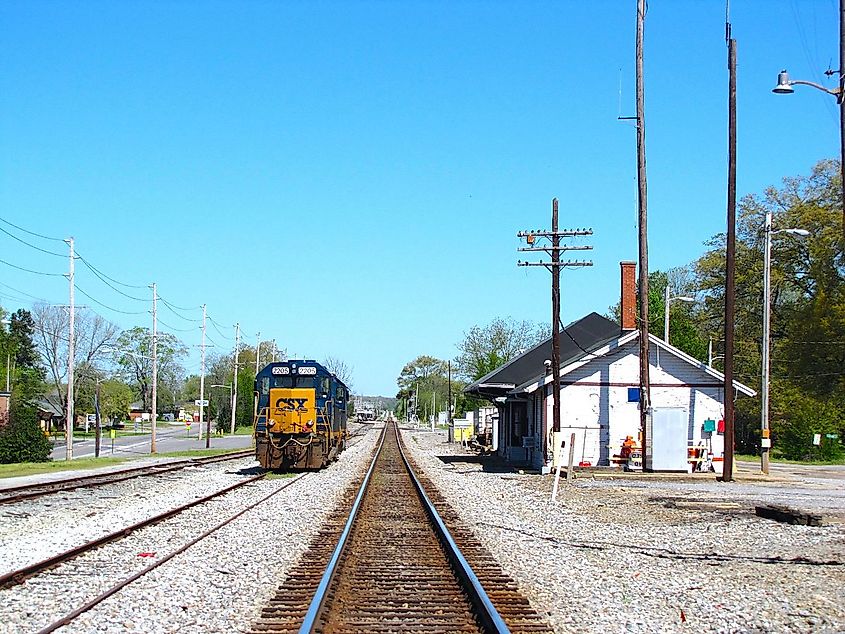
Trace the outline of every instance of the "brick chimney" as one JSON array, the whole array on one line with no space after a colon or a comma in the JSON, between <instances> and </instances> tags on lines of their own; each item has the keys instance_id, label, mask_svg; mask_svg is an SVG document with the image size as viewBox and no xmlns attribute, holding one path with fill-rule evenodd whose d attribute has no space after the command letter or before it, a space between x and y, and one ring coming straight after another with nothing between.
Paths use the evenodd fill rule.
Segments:
<instances>
[{"instance_id":1,"label":"brick chimney","mask_svg":"<svg viewBox=\"0 0 845 634\"><path fill-rule=\"evenodd\" d=\"M637 311L636 308L637 295L636 290L636 262L630 261L620 262L621 272L620 319L621 323L621 329L623 333L637 329L636 318Z\"/></svg>"}]
</instances>

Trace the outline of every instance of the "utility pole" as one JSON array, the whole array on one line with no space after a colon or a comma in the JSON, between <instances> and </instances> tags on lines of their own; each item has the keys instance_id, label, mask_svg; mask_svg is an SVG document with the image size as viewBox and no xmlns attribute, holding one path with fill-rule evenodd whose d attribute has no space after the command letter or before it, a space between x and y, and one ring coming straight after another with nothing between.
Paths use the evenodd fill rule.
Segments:
<instances>
[{"instance_id":1,"label":"utility pole","mask_svg":"<svg viewBox=\"0 0 845 634\"><path fill-rule=\"evenodd\" d=\"M152 283L153 298L152 313L153 319L152 342L152 380L151 435L151 444L150 453L154 455L157 451L156 447L157 415L157 289L156 283Z\"/></svg>"},{"instance_id":2,"label":"utility pole","mask_svg":"<svg viewBox=\"0 0 845 634\"><path fill-rule=\"evenodd\" d=\"M276 341L274 338L272 341L272 362L275 363L276 361L277 352Z\"/></svg>"},{"instance_id":3,"label":"utility pole","mask_svg":"<svg viewBox=\"0 0 845 634\"><path fill-rule=\"evenodd\" d=\"M843 251L845 251L845 0L840 0L839 5L839 32L840 36L839 49L839 68L838 72L839 82L838 81L839 92L837 97L840 109L840 158L841 194L840 201L842 206L843 222L842 228L843 234Z\"/></svg>"},{"instance_id":4,"label":"utility pole","mask_svg":"<svg viewBox=\"0 0 845 634\"><path fill-rule=\"evenodd\" d=\"M639 342L640 370L639 374L640 406L640 423L642 439L643 465L644 469L649 469L651 461L650 440L648 429L651 411L649 364L649 327L648 290L649 282L647 216L647 187L645 137L643 56L644 23L646 8L646 0L637 0L636 57L636 103L637 149L638 203L638 217L639 277L638 281L639 315Z\"/></svg>"},{"instance_id":5,"label":"utility pole","mask_svg":"<svg viewBox=\"0 0 845 634\"><path fill-rule=\"evenodd\" d=\"M204 419L204 390L206 351L206 303L201 306L203 311L202 322L201 357L200 397L199 411L200 415L199 420L199 440L202 439L202 430ZM206 436L206 447L210 447L210 440L208 436L210 435L210 422Z\"/></svg>"},{"instance_id":6,"label":"utility pole","mask_svg":"<svg viewBox=\"0 0 845 634\"><path fill-rule=\"evenodd\" d=\"M734 394L733 379L734 357L735 305L735 265L736 243L736 148L737 136L736 105L736 40L731 37L731 23L726 18L726 41L728 49L729 89L728 172L727 215L726 264L725 300L724 397L724 456L722 481L733 481L734 455Z\"/></svg>"},{"instance_id":7,"label":"utility pole","mask_svg":"<svg viewBox=\"0 0 845 634\"><path fill-rule=\"evenodd\" d=\"M257 340L255 359L255 372L256 378L259 371L259 359L260 353L261 335L260 331L256 334ZM257 396L254 400L254 414L253 421L254 423L258 415L257 407L258 401Z\"/></svg>"},{"instance_id":8,"label":"utility pole","mask_svg":"<svg viewBox=\"0 0 845 634\"><path fill-rule=\"evenodd\" d=\"M259 371L260 348L261 342L260 338L261 334L260 331L257 335L256 355L255 358L255 374L257 375Z\"/></svg>"},{"instance_id":9,"label":"utility pole","mask_svg":"<svg viewBox=\"0 0 845 634\"><path fill-rule=\"evenodd\" d=\"M101 439L101 411L100 400L101 396L100 387L100 379L96 378L95 405L95 413L96 417L95 428L95 457L99 457L100 453Z\"/></svg>"},{"instance_id":10,"label":"utility pole","mask_svg":"<svg viewBox=\"0 0 845 634\"><path fill-rule=\"evenodd\" d=\"M234 371L232 395L231 425L230 434L234 436L236 424L237 393L238 377L240 332L239 323L236 323L235 328L236 329L234 363Z\"/></svg>"},{"instance_id":11,"label":"utility pole","mask_svg":"<svg viewBox=\"0 0 845 634\"><path fill-rule=\"evenodd\" d=\"M557 433L561 430L560 417L560 296L559 277L561 268L592 266L592 261L560 261L560 253L564 251L577 250L591 250L592 246L587 245L575 246L560 246L560 237L572 237L589 236L593 234L592 229L558 230L558 198L553 198L552 203L552 231L520 231L517 236L525 239L529 246L518 248L519 252L546 252L552 261L523 262L518 260L518 266L543 266L552 273L552 362L553 374L553 432ZM550 244L545 246L534 246L538 238L548 240ZM544 447L544 457L548 448Z\"/></svg>"},{"instance_id":12,"label":"utility pole","mask_svg":"<svg viewBox=\"0 0 845 634\"><path fill-rule=\"evenodd\" d=\"M73 456L74 399L74 360L75 352L74 345L75 333L74 329L75 307L75 298L74 291L75 287L74 276L74 238L70 237L67 241L69 248L70 255L69 266L69 331L68 354L68 369L66 437L66 460L72 460Z\"/></svg>"},{"instance_id":13,"label":"utility pole","mask_svg":"<svg viewBox=\"0 0 845 634\"><path fill-rule=\"evenodd\" d=\"M451 361L447 361L448 383L447 414L447 427L451 429L452 423L452 392L451 369Z\"/></svg>"},{"instance_id":14,"label":"utility pole","mask_svg":"<svg viewBox=\"0 0 845 634\"><path fill-rule=\"evenodd\" d=\"M432 411L431 432L435 431L437 414L436 407L436 391L433 390L432 397Z\"/></svg>"}]
</instances>

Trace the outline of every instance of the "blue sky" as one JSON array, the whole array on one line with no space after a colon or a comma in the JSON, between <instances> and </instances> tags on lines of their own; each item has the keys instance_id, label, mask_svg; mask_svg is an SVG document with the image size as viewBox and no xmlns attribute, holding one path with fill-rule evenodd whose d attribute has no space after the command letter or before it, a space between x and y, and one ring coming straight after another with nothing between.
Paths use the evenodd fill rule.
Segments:
<instances>
[{"instance_id":1,"label":"blue sky","mask_svg":"<svg viewBox=\"0 0 845 634\"><path fill-rule=\"evenodd\" d=\"M77 250L105 274L129 285L157 283L160 295L176 306L207 308L229 337L237 320L250 342L258 331L301 358L338 357L354 368L354 391L393 396L401 366L422 353L452 359L465 330L501 315L544 322L550 311L548 272L517 267L517 230L549 227L551 198L560 198L561 227L593 227L593 268L568 271L562 275L562 312L567 322L617 302L620 260L637 258L635 129L616 117L634 115L635 0L584 2L7 2L0 3L0 217L47 237L75 237ZM652 0L645 24L645 70L650 266L655 271L688 263L702 254L704 240L725 229L727 90L723 2ZM817 160L840 155L835 99L805 86L789 97L771 94L779 69L788 68L792 77L836 85L821 73L838 60L837 3L833 0L733 1L730 14L738 44L738 191L740 196L808 171ZM32 274L0 264L0 302L5 308L31 307L31 295L58 304L68 303L65 279ZM121 327L150 324L149 306L121 296L78 265L77 284L112 310L78 297ZM19 267L62 274L68 260L35 250L0 232L2 259ZM162 309L161 318L190 346L201 339L193 325ZM66 254L65 246L3 227L37 246ZM209 336L223 352L234 344L212 329ZM187 369L199 370L195 347ZM151 292L118 287L143 298ZM182 315L199 320L198 308Z\"/></svg>"}]
</instances>

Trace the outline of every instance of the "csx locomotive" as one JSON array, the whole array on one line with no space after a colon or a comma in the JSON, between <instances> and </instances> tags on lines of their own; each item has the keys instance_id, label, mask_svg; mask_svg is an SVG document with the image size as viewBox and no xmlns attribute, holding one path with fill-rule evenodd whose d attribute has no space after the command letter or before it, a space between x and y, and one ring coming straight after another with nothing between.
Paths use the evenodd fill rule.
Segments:
<instances>
[{"instance_id":1,"label":"csx locomotive","mask_svg":"<svg viewBox=\"0 0 845 634\"><path fill-rule=\"evenodd\" d=\"M294 468L322 468L337 457L346 444L348 387L320 363L310 360L288 360L269 364L257 374L255 384L255 417L254 432L256 444L256 457L262 467L275 470L286 470Z\"/></svg>"}]
</instances>

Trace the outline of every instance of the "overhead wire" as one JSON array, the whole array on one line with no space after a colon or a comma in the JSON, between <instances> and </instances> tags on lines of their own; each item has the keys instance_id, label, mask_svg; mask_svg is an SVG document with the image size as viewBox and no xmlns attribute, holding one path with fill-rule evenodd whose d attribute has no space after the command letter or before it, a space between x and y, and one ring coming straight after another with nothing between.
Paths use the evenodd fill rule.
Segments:
<instances>
[{"instance_id":1,"label":"overhead wire","mask_svg":"<svg viewBox=\"0 0 845 634\"><path fill-rule=\"evenodd\" d=\"M41 234L28 230L13 223L2 218L0 218L0 222L2 222L17 229L26 233L43 239L61 242L64 242L65 240L61 238L52 237Z\"/></svg>"},{"instance_id":2,"label":"overhead wire","mask_svg":"<svg viewBox=\"0 0 845 634\"><path fill-rule=\"evenodd\" d=\"M178 306L170 302L169 302L159 295L158 297L170 307L179 310L186 311L201 310L203 306L184 307Z\"/></svg>"},{"instance_id":3,"label":"overhead wire","mask_svg":"<svg viewBox=\"0 0 845 634\"><path fill-rule=\"evenodd\" d=\"M69 256L66 254L62 254L47 250L32 244L8 231L0 227L0 232L2 232L13 238L15 240L31 248L44 253L55 256L64 258Z\"/></svg>"},{"instance_id":4,"label":"overhead wire","mask_svg":"<svg viewBox=\"0 0 845 634\"><path fill-rule=\"evenodd\" d=\"M134 285L119 281L105 274L92 264L85 258L77 253L77 257L96 275L101 278L105 278L115 283L128 288L143 289L149 287L144 285ZM139 301L150 301L145 299Z\"/></svg>"},{"instance_id":5,"label":"overhead wire","mask_svg":"<svg viewBox=\"0 0 845 634\"><path fill-rule=\"evenodd\" d=\"M0 282L0 286L10 289L15 292L36 300L48 304L52 303L46 300L46 299L35 296L28 293L19 289L13 287L7 284Z\"/></svg>"},{"instance_id":6,"label":"overhead wire","mask_svg":"<svg viewBox=\"0 0 845 634\"><path fill-rule=\"evenodd\" d=\"M102 307L107 309L116 313L131 315L137 315L146 314L150 311L126 311L114 308L96 299L78 286L79 285L74 284L74 288L80 292L84 295L89 299Z\"/></svg>"},{"instance_id":7,"label":"overhead wire","mask_svg":"<svg viewBox=\"0 0 845 634\"><path fill-rule=\"evenodd\" d=\"M196 326L191 327L182 329L183 328L176 328L164 322L159 318L157 318L157 322L170 330L177 332L193 332L197 330Z\"/></svg>"},{"instance_id":8,"label":"overhead wire","mask_svg":"<svg viewBox=\"0 0 845 634\"><path fill-rule=\"evenodd\" d=\"M212 325L219 334L225 339L230 340L235 339L230 335L223 333L219 328L224 326L217 327L219 324L209 316L207 314L207 319Z\"/></svg>"},{"instance_id":9,"label":"overhead wire","mask_svg":"<svg viewBox=\"0 0 845 634\"><path fill-rule=\"evenodd\" d=\"M173 314L179 318L186 321L194 323L200 323L202 319L192 319L184 316L180 314L174 310L169 303L160 296L157 297L167 309Z\"/></svg>"},{"instance_id":10,"label":"overhead wire","mask_svg":"<svg viewBox=\"0 0 845 634\"><path fill-rule=\"evenodd\" d=\"M63 277L66 275L64 274L43 272L25 268L8 262L0 258L0 263L6 264L7 266L30 273L45 276L59 277Z\"/></svg>"}]
</instances>

